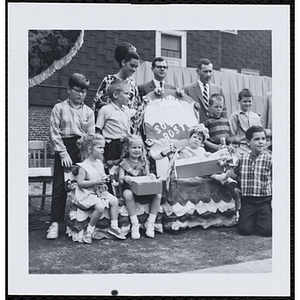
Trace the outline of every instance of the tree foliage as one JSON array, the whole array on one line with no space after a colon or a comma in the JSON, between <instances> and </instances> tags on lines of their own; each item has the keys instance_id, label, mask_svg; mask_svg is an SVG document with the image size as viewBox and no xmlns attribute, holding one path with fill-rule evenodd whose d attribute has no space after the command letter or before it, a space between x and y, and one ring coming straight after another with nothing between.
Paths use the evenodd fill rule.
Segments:
<instances>
[{"instance_id":1,"label":"tree foliage","mask_svg":"<svg viewBox=\"0 0 300 300\"><path fill-rule=\"evenodd\" d=\"M37 75L46 70L54 61L62 58L67 55L70 50L74 44L77 40L80 34L80 30L29 30L29 78L32 78Z\"/></svg>"}]
</instances>

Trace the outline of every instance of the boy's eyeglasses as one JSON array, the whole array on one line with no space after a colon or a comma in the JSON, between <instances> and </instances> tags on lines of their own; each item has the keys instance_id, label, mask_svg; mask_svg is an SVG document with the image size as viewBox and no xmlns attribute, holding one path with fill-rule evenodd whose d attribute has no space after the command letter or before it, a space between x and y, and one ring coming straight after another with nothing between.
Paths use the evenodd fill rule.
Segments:
<instances>
[{"instance_id":1,"label":"boy's eyeglasses","mask_svg":"<svg viewBox=\"0 0 300 300\"><path fill-rule=\"evenodd\" d=\"M156 66L156 68L163 70L164 69L168 69L168 66Z\"/></svg>"},{"instance_id":2,"label":"boy's eyeglasses","mask_svg":"<svg viewBox=\"0 0 300 300\"><path fill-rule=\"evenodd\" d=\"M71 89L75 91L76 93L81 94L79 93L85 94L88 92L85 90L77 89L73 87Z\"/></svg>"}]
</instances>

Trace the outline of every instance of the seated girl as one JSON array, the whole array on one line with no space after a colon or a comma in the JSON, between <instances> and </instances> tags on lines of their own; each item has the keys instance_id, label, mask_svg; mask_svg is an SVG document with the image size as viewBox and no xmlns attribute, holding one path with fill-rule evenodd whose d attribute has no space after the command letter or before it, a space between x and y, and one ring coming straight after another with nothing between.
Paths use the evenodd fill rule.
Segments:
<instances>
[{"instance_id":1,"label":"seated girl","mask_svg":"<svg viewBox=\"0 0 300 300\"><path fill-rule=\"evenodd\" d=\"M136 202L142 203L142 204L150 202L149 216L145 224L146 234L149 238L154 238L155 235L154 230L154 225L160 205L162 195L159 194L140 196L135 195L130 189L131 179L135 176L143 176L147 175L153 178L157 178L154 174L150 174L149 169L149 163L146 157L146 151L141 137L136 135L131 135L124 139L123 152L121 156L122 160L120 163L119 174L119 182L123 191L123 195L132 225L131 230L131 235L132 239L139 239L140 235L139 231L140 225L137 217L136 208Z\"/></svg>"},{"instance_id":2,"label":"seated girl","mask_svg":"<svg viewBox=\"0 0 300 300\"><path fill-rule=\"evenodd\" d=\"M174 167L175 160L180 159L194 157L196 156L199 157L199 160L204 159L203 160L213 154L208 152L204 149L204 145L203 143L209 136L208 129L202 124L193 127L189 129L189 134L188 145L182 149L176 152L170 161L168 173L167 184L168 188L171 173ZM224 185L228 185L232 188L237 187L237 182L230 178L230 172L229 170L221 174L213 174L208 177L215 180L219 182ZM222 158L223 150L222 153L220 151L220 165L222 166L226 164L226 158ZM216 156L220 150L212 155Z\"/></svg>"},{"instance_id":3,"label":"seated girl","mask_svg":"<svg viewBox=\"0 0 300 300\"><path fill-rule=\"evenodd\" d=\"M103 157L105 141L103 136L99 134L88 134L83 136L77 143L80 150L83 161L77 164L79 168L77 179L77 185L75 185L75 192L72 201L83 213L89 211L90 213L89 221L86 228L79 228L79 221L74 225L72 229L68 226L67 230L67 234L72 237L74 241L84 242L91 244L96 224L100 219L107 207L109 209L111 222L111 226L108 230L108 233L120 239L126 239L118 226L118 199L108 192L107 184L106 186L107 178L102 161ZM84 230L83 236L79 236L78 232L82 232Z\"/></svg>"}]
</instances>

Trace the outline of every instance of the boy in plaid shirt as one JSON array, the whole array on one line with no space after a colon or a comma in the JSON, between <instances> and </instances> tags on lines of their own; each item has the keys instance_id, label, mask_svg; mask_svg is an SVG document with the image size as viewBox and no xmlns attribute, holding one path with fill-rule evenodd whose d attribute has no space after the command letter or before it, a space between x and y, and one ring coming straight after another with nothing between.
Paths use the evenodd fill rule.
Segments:
<instances>
[{"instance_id":1,"label":"boy in plaid shirt","mask_svg":"<svg viewBox=\"0 0 300 300\"><path fill-rule=\"evenodd\" d=\"M251 151L242 155L238 159L234 168L234 173L233 177L236 177L240 185L241 191L241 208L239 214L239 218L237 227L240 234L245 235L250 235L256 232L264 236L272 236L272 210L271 206L272 196L272 156L269 151L266 151L266 134L262 126L250 126L246 132L246 139Z\"/></svg>"}]
</instances>

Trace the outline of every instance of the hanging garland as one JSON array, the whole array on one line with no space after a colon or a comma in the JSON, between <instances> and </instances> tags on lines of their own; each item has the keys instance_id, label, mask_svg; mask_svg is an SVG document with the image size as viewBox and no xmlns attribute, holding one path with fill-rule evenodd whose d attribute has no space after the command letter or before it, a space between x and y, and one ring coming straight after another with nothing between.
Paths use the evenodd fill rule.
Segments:
<instances>
[{"instance_id":1,"label":"hanging garland","mask_svg":"<svg viewBox=\"0 0 300 300\"><path fill-rule=\"evenodd\" d=\"M29 30L29 88L39 84L52 75L57 70L68 64L82 46L84 37L84 30Z\"/></svg>"}]
</instances>

